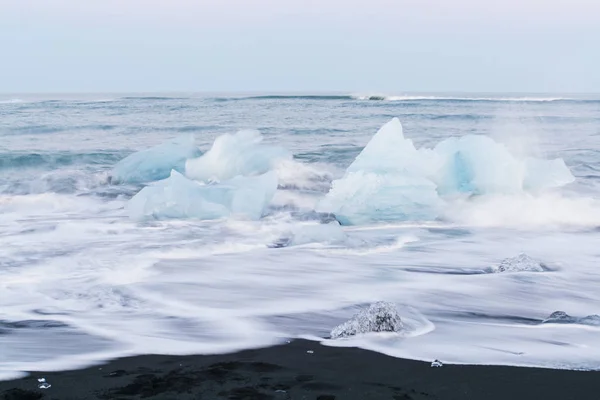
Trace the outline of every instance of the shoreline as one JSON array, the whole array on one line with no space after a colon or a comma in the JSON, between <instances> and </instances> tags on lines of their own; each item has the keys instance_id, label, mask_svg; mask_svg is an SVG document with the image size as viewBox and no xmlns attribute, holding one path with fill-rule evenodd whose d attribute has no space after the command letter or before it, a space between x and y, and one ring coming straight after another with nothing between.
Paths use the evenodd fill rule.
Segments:
<instances>
[{"instance_id":1,"label":"shoreline","mask_svg":"<svg viewBox=\"0 0 600 400\"><path fill-rule=\"evenodd\" d=\"M316 342L298 339L286 344L222 355L197 355L181 356L147 355L122 358L84 369L58 372L30 372L28 377L0 382L0 400L60 400L193 399L265 400L276 399L352 400L385 399L396 400L473 399L492 400L525 399L596 400L600 398L600 371L581 371L518 367L470 365L445 365L439 368L432 368L431 363L395 358L374 352L357 348L323 346ZM38 389L38 378L44 378L51 387L47 389Z\"/></svg>"}]
</instances>

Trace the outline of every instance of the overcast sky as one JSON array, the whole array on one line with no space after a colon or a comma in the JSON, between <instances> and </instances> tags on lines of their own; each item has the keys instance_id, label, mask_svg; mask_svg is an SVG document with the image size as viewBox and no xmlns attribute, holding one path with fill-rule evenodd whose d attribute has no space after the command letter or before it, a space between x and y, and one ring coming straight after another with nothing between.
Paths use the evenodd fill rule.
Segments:
<instances>
[{"instance_id":1,"label":"overcast sky","mask_svg":"<svg viewBox=\"0 0 600 400\"><path fill-rule=\"evenodd\" d=\"M600 0L203 0L0 0L0 92L229 91L349 91L398 93L420 91L539 92L600 92Z\"/></svg>"}]
</instances>

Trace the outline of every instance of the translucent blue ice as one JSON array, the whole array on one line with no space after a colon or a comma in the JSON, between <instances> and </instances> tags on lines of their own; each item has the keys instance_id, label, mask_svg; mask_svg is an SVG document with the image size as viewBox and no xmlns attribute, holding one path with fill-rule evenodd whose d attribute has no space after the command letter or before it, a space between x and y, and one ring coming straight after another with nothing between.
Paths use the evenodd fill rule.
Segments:
<instances>
[{"instance_id":1,"label":"translucent blue ice","mask_svg":"<svg viewBox=\"0 0 600 400\"><path fill-rule=\"evenodd\" d=\"M512 155L507 147L488 137L471 135L444 140L432 149L423 148L417 149L411 140L404 137L401 122L395 117L380 129L348 168L342 178L333 182L329 192L317 207L317 211L334 213L339 221L345 224L357 224L380 221L417 220L429 220L437 217L448 196L470 196L475 195L514 194L539 191L562 186L575 180L562 159L544 160L529 158L521 159Z\"/></svg>"},{"instance_id":2,"label":"translucent blue ice","mask_svg":"<svg viewBox=\"0 0 600 400\"><path fill-rule=\"evenodd\" d=\"M262 174L272 169L276 161L282 159L291 159L291 155L285 148L261 144L263 137L257 130L240 131L235 134L227 134L217 137L210 150L198 158L187 160L185 168L185 175L199 181L220 180L229 179L239 175L248 176Z\"/></svg>"},{"instance_id":3,"label":"translucent blue ice","mask_svg":"<svg viewBox=\"0 0 600 400\"><path fill-rule=\"evenodd\" d=\"M188 158L198 157L201 153L195 145L193 136L186 136L148 149L133 153L116 164L110 174L112 183L134 183L149 182L168 178L172 170L183 172L185 167L185 163Z\"/></svg>"},{"instance_id":4,"label":"translucent blue ice","mask_svg":"<svg viewBox=\"0 0 600 400\"><path fill-rule=\"evenodd\" d=\"M193 181L173 170L169 178L146 187L133 197L127 204L127 209L131 218L135 220L152 219L167 219L190 218L205 220L216 219L234 215L252 219L259 219L274 195L277 188L277 177L273 171L256 177L238 177L220 183L206 184Z\"/></svg>"}]
</instances>

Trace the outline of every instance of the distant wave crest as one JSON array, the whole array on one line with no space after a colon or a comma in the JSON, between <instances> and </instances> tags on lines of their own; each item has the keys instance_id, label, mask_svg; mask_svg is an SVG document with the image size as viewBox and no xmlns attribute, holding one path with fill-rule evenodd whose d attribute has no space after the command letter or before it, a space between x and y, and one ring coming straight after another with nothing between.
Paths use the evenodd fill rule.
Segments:
<instances>
[{"instance_id":1,"label":"distant wave crest","mask_svg":"<svg viewBox=\"0 0 600 400\"><path fill-rule=\"evenodd\" d=\"M231 101L266 100L291 100L324 101L368 101L409 102L518 102L572 102L595 103L600 102L600 99L589 99L564 97L526 96L511 96L497 97L491 96L487 97L469 96L418 95L396 95L374 94L352 94L348 95L265 95L230 97L217 97L213 100L222 102Z\"/></svg>"}]
</instances>

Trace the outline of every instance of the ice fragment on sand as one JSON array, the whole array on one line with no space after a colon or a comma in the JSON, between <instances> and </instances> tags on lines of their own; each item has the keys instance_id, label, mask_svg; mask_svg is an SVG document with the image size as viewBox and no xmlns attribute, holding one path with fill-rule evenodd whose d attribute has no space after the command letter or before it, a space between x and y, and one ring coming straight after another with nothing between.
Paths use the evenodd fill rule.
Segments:
<instances>
[{"instance_id":1,"label":"ice fragment on sand","mask_svg":"<svg viewBox=\"0 0 600 400\"><path fill-rule=\"evenodd\" d=\"M259 219L274 195L277 188L277 177L273 171L256 177L238 177L220 183L210 184L203 184L191 180L173 170L171 176L167 179L146 187L133 197L127 204L127 209L131 218L135 220L142 220L148 218L162 219L181 218L193 218L205 220L216 219L233 215L239 215L253 219Z\"/></svg>"},{"instance_id":2,"label":"ice fragment on sand","mask_svg":"<svg viewBox=\"0 0 600 400\"><path fill-rule=\"evenodd\" d=\"M398 332L404 329L400 316L393 303L385 302L378 302L371 305L366 309L360 311L350 320L340 325L332 330L330 335L332 339L343 338L373 332Z\"/></svg>"},{"instance_id":3,"label":"ice fragment on sand","mask_svg":"<svg viewBox=\"0 0 600 400\"><path fill-rule=\"evenodd\" d=\"M543 321L542 323L568 324L578 324L585 325L600 326L600 315L590 315L585 317L579 318L571 316L566 313L562 311L556 311Z\"/></svg>"},{"instance_id":4,"label":"ice fragment on sand","mask_svg":"<svg viewBox=\"0 0 600 400\"><path fill-rule=\"evenodd\" d=\"M185 174L195 180L206 181L212 179L223 180L229 179L239 175L248 176L263 174L272 169L276 161L282 159L292 159L291 153L281 147L260 144L263 136L257 131L241 131L234 134L226 134L218 137L214 142L211 149L198 158L188 160L185 164Z\"/></svg>"},{"instance_id":5,"label":"ice fragment on sand","mask_svg":"<svg viewBox=\"0 0 600 400\"><path fill-rule=\"evenodd\" d=\"M443 363L437 359L432 362L431 367L442 367L443 365Z\"/></svg>"},{"instance_id":6,"label":"ice fragment on sand","mask_svg":"<svg viewBox=\"0 0 600 400\"><path fill-rule=\"evenodd\" d=\"M179 172L183 172L185 168L185 163L187 159L197 157L201 154L195 145L193 136L189 136L184 138L179 138L148 149L133 153L116 164L110 174L110 182L115 184L124 183L135 183L155 181L168 178L173 169Z\"/></svg>"},{"instance_id":7,"label":"ice fragment on sand","mask_svg":"<svg viewBox=\"0 0 600 400\"><path fill-rule=\"evenodd\" d=\"M47 383L45 378L38 378L38 383L39 381L38 388L41 389L48 389L52 386L48 383Z\"/></svg>"},{"instance_id":8,"label":"ice fragment on sand","mask_svg":"<svg viewBox=\"0 0 600 400\"><path fill-rule=\"evenodd\" d=\"M543 272L547 270L547 266L539 261L538 261L523 253L518 256L504 259L500 264L495 266L491 267L491 271L495 273L510 272L523 272L527 271L534 272Z\"/></svg>"}]
</instances>

